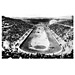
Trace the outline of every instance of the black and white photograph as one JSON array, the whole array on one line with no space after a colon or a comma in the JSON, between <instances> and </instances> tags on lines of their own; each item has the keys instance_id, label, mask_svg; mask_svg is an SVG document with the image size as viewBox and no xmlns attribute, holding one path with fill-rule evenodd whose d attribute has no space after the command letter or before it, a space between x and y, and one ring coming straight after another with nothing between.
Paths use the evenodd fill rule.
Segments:
<instances>
[{"instance_id":1,"label":"black and white photograph","mask_svg":"<svg viewBox=\"0 0 75 75\"><path fill-rule=\"evenodd\" d=\"M0 75L75 75L75 0L0 0Z\"/></svg>"},{"instance_id":2,"label":"black and white photograph","mask_svg":"<svg viewBox=\"0 0 75 75\"><path fill-rule=\"evenodd\" d=\"M74 16L68 16L57 18L49 18L45 17L47 18L41 17L31 18L17 17L19 18L15 17L11 18L11 17L2 16L2 49L3 47L2 54L2 59L7 59L11 58L13 59L17 59L21 58L22 59L73 59L74 56L73 55L74 50L73 47L73 42L74 34L73 30L74 30L73 22Z\"/></svg>"}]
</instances>

